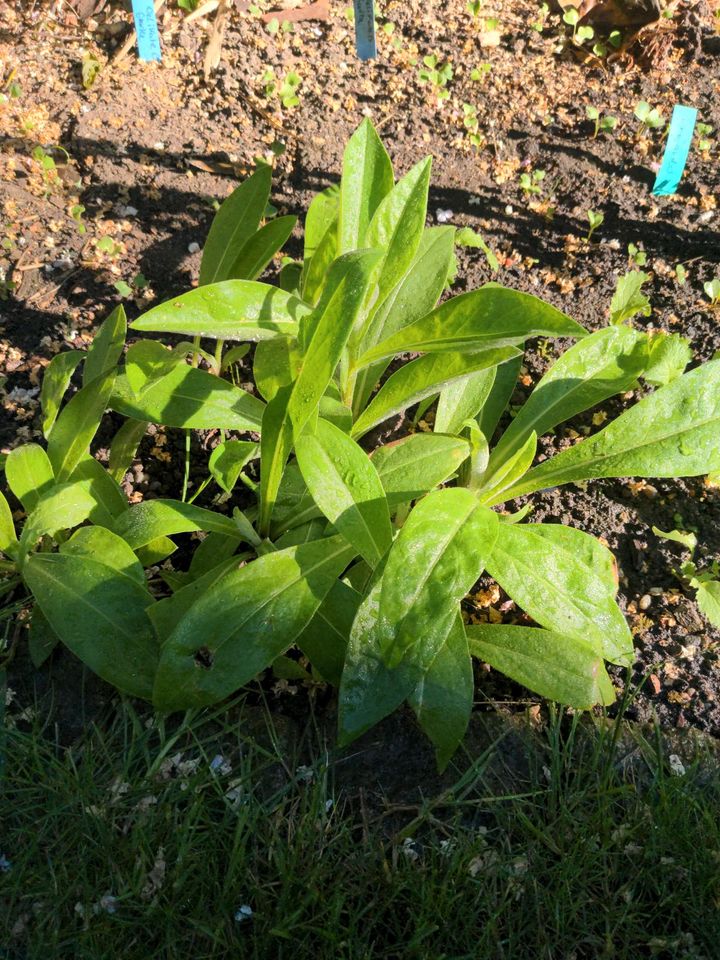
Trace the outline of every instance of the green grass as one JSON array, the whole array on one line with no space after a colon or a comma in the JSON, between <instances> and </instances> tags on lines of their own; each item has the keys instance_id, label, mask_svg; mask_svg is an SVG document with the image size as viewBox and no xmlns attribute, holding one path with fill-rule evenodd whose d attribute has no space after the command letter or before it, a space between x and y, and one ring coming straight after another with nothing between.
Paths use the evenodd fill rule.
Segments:
<instances>
[{"instance_id":1,"label":"green grass","mask_svg":"<svg viewBox=\"0 0 720 960\"><path fill-rule=\"evenodd\" d=\"M267 733L248 737L241 704L228 713L196 715L171 732L122 704L104 730L93 728L71 749L57 746L48 731L7 724L5 785L0 795L0 851L12 864L0 877L0 957L14 960L192 958L419 958L513 958L688 958L715 958L720 934L720 778L714 760L699 750L683 776L672 775L663 741L627 733L624 726L552 714L543 729L523 731L528 764L508 795L500 784L507 739L502 737L478 758L461 757L445 791L413 808L384 807L368 787L362 797L343 795L335 783L336 759L310 727L312 761L303 768L266 713ZM213 757L220 752L232 762L233 771L209 769ZM192 767L168 769L178 752ZM252 907L252 919L234 919L243 904Z\"/></svg>"}]
</instances>

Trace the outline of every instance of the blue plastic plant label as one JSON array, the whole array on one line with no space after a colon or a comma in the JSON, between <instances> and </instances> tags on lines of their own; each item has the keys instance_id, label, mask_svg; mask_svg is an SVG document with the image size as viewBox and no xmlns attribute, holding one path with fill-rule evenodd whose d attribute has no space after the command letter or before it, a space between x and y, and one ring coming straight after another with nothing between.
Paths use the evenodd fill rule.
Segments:
<instances>
[{"instance_id":1,"label":"blue plastic plant label","mask_svg":"<svg viewBox=\"0 0 720 960\"><path fill-rule=\"evenodd\" d=\"M133 15L140 59L144 61L161 61L161 48L157 22L153 0L132 0Z\"/></svg>"},{"instance_id":2,"label":"blue plastic plant label","mask_svg":"<svg viewBox=\"0 0 720 960\"><path fill-rule=\"evenodd\" d=\"M681 105L676 105L673 110L666 146L661 165L652 191L653 195L660 196L670 195L676 192L684 171L691 144L697 116L697 109Z\"/></svg>"},{"instance_id":3,"label":"blue plastic plant label","mask_svg":"<svg viewBox=\"0 0 720 960\"><path fill-rule=\"evenodd\" d=\"M374 0L353 0L354 8L356 43L356 49L359 59L363 61L375 58L377 54L376 49L374 13Z\"/></svg>"}]
</instances>

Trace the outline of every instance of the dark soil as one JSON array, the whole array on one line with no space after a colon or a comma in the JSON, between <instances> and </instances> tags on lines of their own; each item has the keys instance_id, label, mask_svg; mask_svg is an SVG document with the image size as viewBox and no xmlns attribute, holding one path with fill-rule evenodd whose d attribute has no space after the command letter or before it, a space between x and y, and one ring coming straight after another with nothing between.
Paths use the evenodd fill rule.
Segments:
<instances>
[{"instance_id":1,"label":"dark soil","mask_svg":"<svg viewBox=\"0 0 720 960\"><path fill-rule=\"evenodd\" d=\"M330 22L300 22L293 31L270 34L252 12L234 11L226 31L220 66L208 82L203 80L204 22L186 23L173 2L161 17L163 65L111 59L126 35L129 17L119 4L108 3L95 19L80 21L68 3L6 3L0 31L0 75L7 93L16 81L20 92L0 105L0 200L4 217L0 267L17 286L0 305L0 362L5 378L0 434L2 452L39 435L37 398L22 391L38 387L42 368L57 350L84 344L120 297L113 284L144 274L148 285L125 303L131 317L196 283L201 246L213 213L212 200L222 200L275 140L287 147L277 163L273 203L281 213L303 213L313 193L338 179L344 142L365 114L373 117L401 173L428 152L435 156L429 216L478 230L501 260L494 275L481 251L460 249L456 293L491 279L542 296L593 330L603 326L616 281L628 268L628 243L645 250L652 315L635 321L689 336L698 361L720 349L717 311L711 310L702 283L719 275L720 253L720 40L716 10L704 2L677 4L673 16L648 29L609 65L556 47L565 28L554 13L535 31L540 8L524 0L501 0L474 22L462 0L449 3L389 0L381 4L381 23L394 23L394 33L379 31L379 58L372 64L357 61L343 3L332 2ZM718 630L710 629L674 572L682 557L681 547L657 539L650 528L695 530L703 562L720 556L720 492L698 480L640 484L619 480L557 490L537 497L534 520L559 520L606 538L620 566L620 600L635 634L638 656L631 682L644 684L631 705L631 715L720 734ZM660 108L667 119L675 102L693 105L712 128L710 151L693 148L679 192L671 197L652 197L651 190L663 147L661 133L642 130L632 111L640 99ZM143 459L126 481L135 496L178 495L181 481L174 437L167 438L170 461ZM416 60L433 52L453 66L449 98L440 105L431 87L419 83ZM300 106L289 110L263 92L262 73L270 66L281 80L290 69L301 75ZM83 695L108 700L97 681L64 680L51 686L68 723ZM532 698L497 675L482 674L478 698L532 703ZM619 119L615 132L594 137L584 109L590 104ZM482 144L474 148L463 125L463 103L476 105ZM80 83L83 50L96 55L102 70L89 90ZM544 169L541 194L524 196L518 176ZM526 375L534 382L549 361L529 350ZM57 174L44 174L33 152L39 145L57 162ZM587 209L602 211L605 221L588 244ZM562 426L552 443L563 445L587 420ZM498 17L500 37L483 28L485 15ZM481 83L471 79L472 69L491 64ZM115 250L97 250L100 237L113 238ZM299 227L287 253L301 254ZM674 269L682 262L688 277L681 285Z\"/></svg>"}]
</instances>

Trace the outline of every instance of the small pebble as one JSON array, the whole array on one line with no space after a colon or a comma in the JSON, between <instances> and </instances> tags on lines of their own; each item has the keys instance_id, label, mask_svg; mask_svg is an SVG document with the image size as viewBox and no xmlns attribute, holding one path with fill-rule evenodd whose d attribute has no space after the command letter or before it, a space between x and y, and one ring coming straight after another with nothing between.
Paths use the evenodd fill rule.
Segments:
<instances>
[{"instance_id":1,"label":"small pebble","mask_svg":"<svg viewBox=\"0 0 720 960\"><path fill-rule=\"evenodd\" d=\"M436 219L438 223L446 223L452 220L454 214L452 210L448 209L438 209L436 212Z\"/></svg>"},{"instance_id":2,"label":"small pebble","mask_svg":"<svg viewBox=\"0 0 720 960\"><path fill-rule=\"evenodd\" d=\"M663 595L664 591L662 587L651 587L648 592L651 596L656 597Z\"/></svg>"},{"instance_id":3,"label":"small pebble","mask_svg":"<svg viewBox=\"0 0 720 960\"><path fill-rule=\"evenodd\" d=\"M252 919L253 911L249 905L246 904L239 907L235 913L234 918L237 923L242 923Z\"/></svg>"},{"instance_id":4,"label":"small pebble","mask_svg":"<svg viewBox=\"0 0 720 960\"><path fill-rule=\"evenodd\" d=\"M649 594L644 594L641 598L638 605L641 611L645 611L651 606L652 602L652 598Z\"/></svg>"},{"instance_id":5,"label":"small pebble","mask_svg":"<svg viewBox=\"0 0 720 960\"><path fill-rule=\"evenodd\" d=\"M505 215L509 215L513 214L514 210L513 206L511 205L507 205L504 209Z\"/></svg>"},{"instance_id":6,"label":"small pebble","mask_svg":"<svg viewBox=\"0 0 720 960\"><path fill-rule=\"evenodd\" d=\"M192 254L199 252L200 248L200 244L196 242L191 242L188 246L188 252Z\"/></svg>"}]
</instances>

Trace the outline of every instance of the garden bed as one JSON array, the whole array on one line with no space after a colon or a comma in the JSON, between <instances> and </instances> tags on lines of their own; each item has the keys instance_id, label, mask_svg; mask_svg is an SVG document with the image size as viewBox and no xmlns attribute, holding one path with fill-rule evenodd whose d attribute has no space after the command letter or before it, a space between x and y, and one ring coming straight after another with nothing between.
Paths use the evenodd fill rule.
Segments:
<instances>
[{"instance_id":1,"label":"garden bed","mask_svg":"<svg viewBox=\"0 0 720 960\"><path fill-rule=\"evenodd\" d=\"M474 228L500 261L495 273L481 250L460 248L456 294L490 280L543 297L594 331L605 325L616 280L629 268L628 244L644 252L652 314L634 321L689 336L697 359L708 360L720 346L717 319L702 286L718 274L720 255L718 139L713 132L707 152L693 149L678 195L656 198L650 193L662 151L660 132L642 128L633 111L642 99L669 116L674 102L696 105L705 124L720 128L717 70L720 48L715 11L706 4L681 5L656 30L658 43L641 40L611 64L577 57L571 46L556 52L565 25L528 3L501 3L475 20L463 5L388 3L382 12L378 61L361 65L354 56L352 27L342 6L333 3L331 21L299 23L294 32L267 32L253 11L235 12L226 31L220 67L207 84L202 77L203 26L184 23L178 9L161 16L161 31L167 38L162 66L139 64L134 55L112 62L127 16L106 11L83 25L67 4L18 4L0 35L5 79L18 87L1 107L4 247L1 265L16 288L0 303L5 392L0 433L3 451L37 435L37 389L43 366L61 348L85 344L121 296L131 317L195 283L214 198L220 200L277 141L286 147L276 162L272 201L281 213L302 213L314 193L338 179L344 143L363 116L371 115L387 143L397 170L403 173L425 153L434 155L429 220ZM536 497L535 519L557 519L605 538L619 559L620 601L634 632L638 656L629 685L635 692L629 715L720 734L718 631L710 627L671 570L680 564L681 548L656 538L651 528L694 530L703 562L720 556L720 491L700 480L644 483L606 479ZM143 449L160 448L164 456L153 469L142 457L126 487L133 497L179 496L182 479L182 438L161 431ZM534 703L521 689L494 673L477 677L480 700ZM297 107L283 107L261 76L271 66L280 80L293 70L300 78ZM418 74L429 54L453 66L445 101ZM524 388L529 391L562 343L549 343L542 354L528 350ZM81 698L65 680L53 688L72 730ZM581 417L562 426L544 451L563 446L589 424ZM594 137L587 104L619 120L614 130ZM90 89L81 86L83 57L90 50L102 68ZM476 107L480 145L472 144L463 103ZM538 193L523 191L519 177L544 170ZM602 211L605 220L588 243L587 210ZM299 256L302 233L297 229L286 251ZM24 692L27 672L10 682Z\"/></svg>"}]
</instances>

